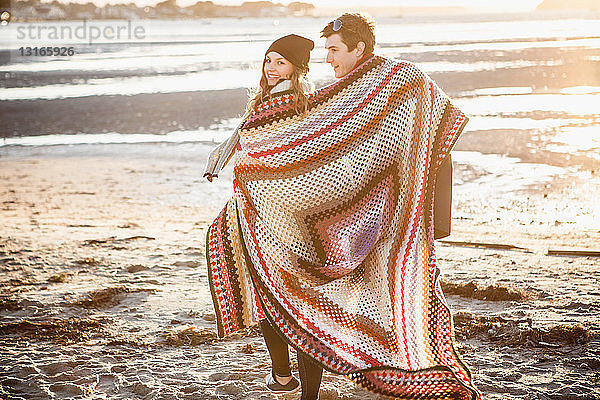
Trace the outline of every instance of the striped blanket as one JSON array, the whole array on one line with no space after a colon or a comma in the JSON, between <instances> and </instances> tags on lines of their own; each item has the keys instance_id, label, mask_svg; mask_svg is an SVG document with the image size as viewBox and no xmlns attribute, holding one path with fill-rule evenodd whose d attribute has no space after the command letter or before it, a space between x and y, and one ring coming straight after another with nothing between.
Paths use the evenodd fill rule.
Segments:
<instances>
[{"instance_id":1,"label":"striped blanket","mask_svg":"<svg viewBox=\"0 0 600 400\"><path fill-rule=\"evenodd\" d=\"M440 286L435 254L432 211L436 173L468 120L426 74L411 64L373 55L342 79L309 95L310 109L300 116L292 109L290 96L281 96L262 104L242 125L234 171L234 194L209 228L207 235L207 261L220 338L268 318L294 346L310 355L327 370L347 376L365 388L376 393L406 399L480 399L467 367L461 362L452 344L452 319Z\"/></svg>"}]
</instances>

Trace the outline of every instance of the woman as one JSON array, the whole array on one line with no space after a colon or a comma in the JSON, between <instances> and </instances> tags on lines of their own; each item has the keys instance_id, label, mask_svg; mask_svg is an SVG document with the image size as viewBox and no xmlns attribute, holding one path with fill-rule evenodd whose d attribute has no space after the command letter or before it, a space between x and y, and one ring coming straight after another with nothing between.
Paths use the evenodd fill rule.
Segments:
<instances>
[{"instance_id":1,"label":"woman","mask_svg":"<svg viewBox=\"0 0 600 400\"><path fill-rule=\"evenodd\" d=\"M293 95L294 108L298 113L306 109L308 101L307 92L313 89L306 78L309 68L310 52L314 47L314 41L294 34L290 34L274 41L266 51L261 70L261 76L258 87L246 106L246 110L240 127L252 113L257 111L258 107L265 102L284 95ZM234 154L239 141L238 127L232 136L211 152L203 175L211 182L231 159Z\"/></svg>"},{"instance_id":2,"label":"woman","mask_svg":"<svg viewBox=\"0 0 600 400\"><path fill-rule=\"evenodd\" d=\"M293 107L299 114L306 110L308 103L308 98L306 93L310 88L306 78L310 56L310 52L314 47L313 41L297 35L291 34L278 39L272 43L266 52L263 60L261 76L258 88L248 103L243 121L258 110L263 103L276 101L285 96L291 96ZM269 322L266 318L262 318L259 322L272 362L272 371L265 378L267 388L274 393L289 393L296 392L300 387L300 383L291 373L287 343L282 336ZM322 375L322 368L303 352L298 350L297 359L302 391L301 399L307 400L317 399ZM239 134L237 128L233 135L210 154L204 175L209 181L218 176L218 172L224 167L234 154L239 142Z\"/></svg>"}]
</instances>

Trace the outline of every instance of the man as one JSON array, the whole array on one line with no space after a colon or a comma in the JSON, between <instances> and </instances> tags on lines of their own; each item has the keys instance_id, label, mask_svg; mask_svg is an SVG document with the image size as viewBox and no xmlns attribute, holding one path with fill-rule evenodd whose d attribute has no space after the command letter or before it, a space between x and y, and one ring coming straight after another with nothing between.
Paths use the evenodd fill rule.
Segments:
<instances>
[{"instance_id":1,"label":"man","mask_svg":"<svg viewBox=\"0 0 600 400\"><path fill-rule=\"evenodd\" d=\"M375 44L375 36L374 32L375 26L374 22L361 14L344 14L328 24L322 31L322 37L326 38L325 48L328 52L326 62L330 64L334 70L335 78L342 78L352 71L361 60L373 53Z\"/></svg>"},{"instance_id":2,"label":"man","mask_svg":"<svg viewBox=\"0 0 600 400\"><path fill-rule=\"evenodd\" d=\"M345 14L328 24L322 31L328 53L327 60L340 80L311 94L308 111L299 115L286 100L270 104L247 120L239 129L241 145L234 170L234 196L209 228L207 235L207 260L220 337L257 323L260 318L267 318L279 336L314 361L315 376L306 384L318 386L321 367L345 376L374 393L405 399L479 399L481 395L472 383L470 372L459 358L452 345L451 316L441 290L433 237L438 237L438 202L449 210L449 182L440 186L442 170L449 168L449 153L468 119L426 75L410 62L401 62L374 55L375 38L373 22L360 14ZM313 391L301 400L315 400L319 392ZM439 192L446 193L446 202L438 201ZM449 233L449 211L445 230Z\"/></svg>"},{"instance_id":3,"label":"man","mask_svg":"<svg viewBox=\"0 0 600 400\"><path fill-rule=\"evenodd\" d=\"M336 78L343 78L365 59L373 54L376 42L375 33L375 22L370 18L364 15L356 13L346 13L335 20L330 22L321 32L326 39L325 47L327 51L326 62L332 66ZM437 174L434 205L435 231L435 238L439 239L450 235L451 220L452 177L453 173L451 156L449 154Z\"/></svg>"}]
</instances>

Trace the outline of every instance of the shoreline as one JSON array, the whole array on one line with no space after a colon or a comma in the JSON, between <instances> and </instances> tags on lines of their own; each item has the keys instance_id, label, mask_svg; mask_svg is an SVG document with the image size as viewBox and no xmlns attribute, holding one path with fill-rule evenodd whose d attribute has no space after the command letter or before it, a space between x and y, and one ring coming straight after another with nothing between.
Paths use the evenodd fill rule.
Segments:
<instances>
[{"instance_id":1,"label":"shoreline","mask_svg":"<svg viewBox=\"0 0 600 400\"><path fill-rule=\"evenodd\" d=\"M162 134L176 130L192 130L209 127L225 119L234 118L242 114L247 101L247 88L188 92L139 94L133 95L104 95L44 100L0 100L0 118L3 122L2 137L12 137L56 134L99 133L114 132L124 134ZM569 65L556 67L537 67L498 71L438 73L430 73L431 77L455 100L472 98L474 91L483 87L489 89L519 87L531 87L531 94L520 95L554 94L560 96L560 91L565 88L581 86L600 87L600 74L574 74ZM539 119L548 117L543 111L506 116ZM549 74L572 77L556 79L552 87L544 86L544 77ZM586 117L556 114L562 118ZM486 82L494 82L493 88L486 86Z\"/></svg>"}]
</instances>

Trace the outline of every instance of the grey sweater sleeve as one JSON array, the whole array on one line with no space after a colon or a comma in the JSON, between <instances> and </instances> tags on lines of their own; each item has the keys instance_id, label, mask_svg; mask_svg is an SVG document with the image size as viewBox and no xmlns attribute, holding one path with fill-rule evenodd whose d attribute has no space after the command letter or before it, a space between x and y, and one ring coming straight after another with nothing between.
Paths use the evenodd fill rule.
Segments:
<instances>
[{"instance_id":1,"label":"grey sweater sleeve","mask_svg":"<svg viewBox=\"0 0 600 400\"><path fill-rule=\"evenodd\" d=\"M218 176L219 172L224 168L231 159L235 153L239 138L238 128L234 131L233 135L210 152L203 174L203 176L208 173L214 176Z\"/></svg>"}]
</instances>

